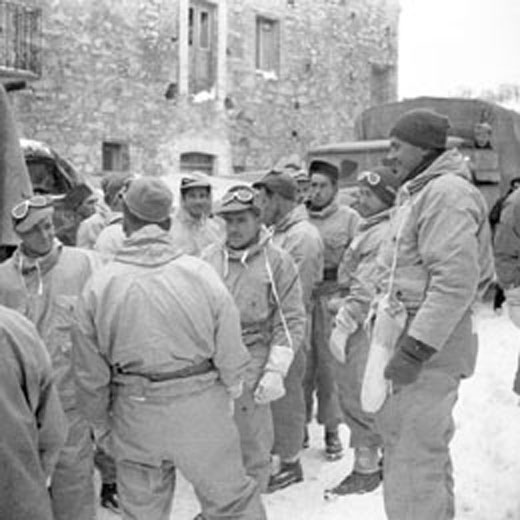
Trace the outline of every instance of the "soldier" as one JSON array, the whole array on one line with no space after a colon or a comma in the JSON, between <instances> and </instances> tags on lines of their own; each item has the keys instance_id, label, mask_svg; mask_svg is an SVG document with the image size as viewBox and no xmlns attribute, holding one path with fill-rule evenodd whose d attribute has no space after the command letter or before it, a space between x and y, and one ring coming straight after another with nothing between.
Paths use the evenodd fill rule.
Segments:
<instances>
[{"instance_id":1,"label":"soldier","mask_svg":"<svg viewBox=\"0 0 520 520\"><path fill-rule=\"evenodd\" d=\"M66 444L60 453L50 488L54 515L56 520L93 520L95 513L93 475L93 463L91 433L88 425L77 409L76 392L72 371L73 344L71 334L75 306L79 295L92 271L92 265L90 253L76 248L63 246L54 235L52 198L39 195L22 201L12 208L13 227L22 242L10 259L0 265L0 304L19 311L34 323L50 354L55 378L61 402L67 418L69 430Z\"/></svg>"},{"instance_id":2,"label":"soldier","mask_svg":"<svg viewBox=\"0 0 520 520\"><path fill-rule=\"evenodd\" d=\"M53 380L50 358L33 325L19 313L0 305L0 415L2 422L2 439L0 446L0 517L5 519L28 520L54 520L47 485L51 478L54 467L67 435L66 421Z\"/></svg>"},{"instance_id":3,"label":"soldier","mask_svg":"<svg viewBox=\"0 0 520 520\"><path fill-rule=\"evenodd\" d=\"M368 356L369 342L364 326L375 291L375 282L377 271L376 259L380 245L388 233L391 211L399 185L399 180L389 167L376 167L369 171L363 172L358 176L360 212L364 218L359 225L357 233L345 253L338 270L338 281L348 288L348 294L343 300L334 321L334 326L330 340L330 348L338 362L335 373L339 391L340 403L345 420L350 430L350 446L354 451L354 462L353 471L328 493L339 495L370 492L379 486L382 478L380 451L382 442L374 424L374 415L364 412L361 407L361 388L364 371Z\"/></svg>"},{"instance_id":4,"label":"soldier","mask_svg":"<svg viewBox=\"0 0 520 520\"><path fill-rule=\"evenodd\" d=\"M309 169L311 184L308 208L310 222L318 228L324 245L324 263L323 280L315 290L312 320L311 339L311 349L307 358L307 367L304 382L307 411L307 422L311 422L314 389L317 388L318 408L318 422L325 426L326 457L332 461L342 456L342 446L338 434L338 426L342 418L334 375L334 359L328 348L328 344L333 317L338 309L339 302L344 290L338 282L338 266L343 255L354 235L360 218L357 212L346 206L340 206L337 200L339 171L333 164L316 160L311 162Z\"/></svg>"},{"instance_id":5,"label":"soldier","mask_svg":"<svg viewBox=\"0 0 520 520\"><path fill-rule=\"evenodd\" d=\"M316 227L309 223L307 213L303 204L299 203L297 183L291 175L285 172L271 171L260 181L253 185L259 190L257 201L261 209L263 223L272 227L274 244L288 252L296 264L299 273L308 325L310 323L312 308L312 291L321 280L323 275L323 244ZM306 419L305 400L302 387L305 368L305 351L309 349L308 326L303 343L296 351L294 360L285 379L286 395L271 404L274 426L274 440L273 453L281 459L280 469L270 477L268 490L272 492L303 480L303 473L299 457L302 446Z\"/></svg>"},{"instance_id":6,"label":"soldier","mask_svg":"<svg viewBox=\"0 0 520 520\"><path fill-rule=\"evenodd\" d=\"M195 172L191 175L187 175L181 179L180 192L181 204L172 220L171 233L175 247L190 255L199 256L205 248L214 243L221 243L224 239L223 232L218 223L210 216L212 209L212 188L209 182Z\"/></svg>"},{"instance_id":7,"label":"soldier","mask_svg":"<svg viewBox=\"0 0 520 520\"><path fill-rule=\"evenodd\" d=\"M295 352L302 344L305 328L305 312L297 269L289 254L271 243L269 234L262 229L260 211L255 202L255 192L251 188L238 186L231 189L223 198L218 212L226 221L226 244L210 246L204 253L203 258L215 268L232 294L239 309L243 341L252 356L246 375L244 390L235 402L235 418L240 434L244 463L247 472L259 482L262 491L266 491L270 474L270 456L273 445L273 429L270 403L283 397L285 393L284 382L294 357Z\"/></svg>"},{"instance_id":8,"label":"soldier","mask_svg":"<svg viewBox=\"0 0 520 520\"><path fill-rule=\"evenodd\" d=\"M96 441L116 458L118 488L123 517L130 519L167 520L170 516L176 468L191 482L201 503L204 517L208 520L223 518L263 520L265 516L256 482L246 475L242 465L238 433L230 412L231 399L241 390L243 373L250 358L241 342L238 312L229 293L212 268L200 260L180 253L174 248L169 231L172 194L160 179L143 177L132 181L123 198L123 225L127 238L113 260L95 274L83 294L78 311L78 349L76 369L80 405L93 426Z\"/></svg>"},{"instance_id":9,"label":"soldier","mask_svg":"<svg viewBox=\"0 0 520 520\"><path fill-rule=\"evenodd\" d=\"M486 205L482 195L472 183L470 173L462 155L456 150L446 150L448 118L430 110L418 109L407 112L395 124L391 132L389 159L393 165L401 185L389 234L378 252L382 274L376 285L381 295L387 292L392 271L392 297L403 303L408 315L407 324L395 347L395 351L385 370L385 377L391 381L393 390L377 415L377 427L382 436L384 449L384 496L386 513L390 520L448 520L454 518L453 476L449 445L454 433L452 411L455 404L461 379L470 376L474 370L478 344L472 321L472 304L486 289L494 276L493 257Z\"/></svg>"}]
</instances>

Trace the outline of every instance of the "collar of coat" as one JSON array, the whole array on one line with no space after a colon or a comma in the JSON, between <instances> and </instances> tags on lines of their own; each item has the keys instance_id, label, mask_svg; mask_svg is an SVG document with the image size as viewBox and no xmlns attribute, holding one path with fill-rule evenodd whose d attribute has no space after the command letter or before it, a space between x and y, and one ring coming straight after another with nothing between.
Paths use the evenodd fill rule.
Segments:
<instances>
[{"instance_id":1,"label":"collar of coat","mask_svg":"<svg viewBox=\"0 0 520 520\"><path fill-rule=\"evenodd\" d=\"M318 219L325 219L329 217L333 214L338 211L339 207L338 201L336 196L327 206L318 210L311 209L311 207L308 208L308 213L310 217Z\"/></svg>"},{"instance_id":2,"label":"collar of coat","mask_svg":"<svg viewBox=\"0 0 520 520\"><path fill-rule=\"evenodd\" d=\"M169 232L164 230L157 225L152 224L143 227L124 240L123 246L116 255L115 260L124 263L154 267L166 264L179 257L182 253L175 248Z\"/></svg>"},{"instance_id":3,"label":"collar of coat","mask_svg":"<svg viewBox=\"0 0 520 520\"><path fill-rule=\"evenodd\" d=\"M362 232L367 230L385 220L389 220L393 212L393 208L388 208L366 218L362 220L358 226L357 233Z\"/></svg>"},{"instance_id":4,"label":"collar of coat","mask_svg":"<svg viewBox=\"0 0 520 520\"><path fill-rule=\"evenodd\" d=\"M307 221L308 217L307 210L303 204L299 204L290 211L280 219L280 221L273 226L273 227L275 233L284 232L291 227L296 224L302 221Z\"/></svg>"},{"instance_id":5,"label":"collar of coat","mask_svg":"<svg viewBox=\"0 0 520 520\"><path fill-rule=\"evenodd\" d=\"M462 177L471 183L471 175L467 163L461 153L456 149L450 149L440 155L433 163L417 176L410 180L404 183L400 190L400 195L404 194L411 196L423 189L431 181L443 175L457 175Z\"/></svg>"},{"instance_id":6,"label":"collar of coat","mask_svg":"<svg viewBox=\"0 0 520 520\"><path fill-rule=\"evenodd\" d=\"M258 241L246 249L232 249L228 247L224 247L224 254L227 261L237 261L246 266L248 260L261 253L267 245L271 239L272 233L264 227L261 228Z\"/></svg>"},{"instance_id":7,"label":"collar of coat","mask_svg":"<svg viewBox=\"0 0 520 520\"><path fill-rule=\"evenodd\" d=\"M23 251L22 246L18 247L13 256L14 265L18 268L21 273L25 275L34 270L36 270L40 276L44 276L48 272L57 264L63 248L63 244L57 239L55 238L50 252L45 255L36 258L27 256Z\"/></svg>"},{"instance_id":8,"label":"collar of coat","mask_svg":"<svg viewBox=\"0 0 520 520\"><path fill-rule=\"evenodd\" d=\"M176 215L175 215L177 219L189 227L196 228L203 227L207 220L207 216L203 215L199 218L195 218L181 205L177 211Z\"/></svg>"}]
</instances>

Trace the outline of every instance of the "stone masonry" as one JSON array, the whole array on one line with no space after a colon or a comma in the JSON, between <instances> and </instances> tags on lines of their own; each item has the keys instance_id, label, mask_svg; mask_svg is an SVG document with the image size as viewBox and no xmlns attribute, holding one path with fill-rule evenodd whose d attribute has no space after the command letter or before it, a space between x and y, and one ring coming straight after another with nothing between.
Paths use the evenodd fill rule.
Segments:
<instances>
[{"instance_id":1,"label":"stone masonry","mask_svg":"<svg viewBox=\"0 0 520 520\"><path fill-rule=\"evenodd\" d=\"M226 0L202 2L215 12L216 67L213 89L195 94L189 92L188 18L189 0L38 0L38 4L43 10L43 73L24 90L12 94L24 136L47 142L85 174L93 175L102 173L102 142L119 142L128 144L131 171L149 174L160 174L178 171L182 153L205 153L215 157L214 174L223 175L268 167L292 153L303 159L309 146L351 139L355 116L373 103L395 100L397 91L397 54L398 0ZM257 72L255 62L257 41L256 22L258 15L275 21L278 29L278 67L275 73Z\"/></svg>"}]
</instances>

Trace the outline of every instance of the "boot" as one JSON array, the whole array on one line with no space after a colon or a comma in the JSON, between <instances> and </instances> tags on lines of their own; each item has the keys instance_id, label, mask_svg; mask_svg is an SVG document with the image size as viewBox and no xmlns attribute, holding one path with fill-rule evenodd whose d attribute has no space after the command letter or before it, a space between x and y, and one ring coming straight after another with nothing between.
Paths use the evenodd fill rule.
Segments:
<instances>
[{"instance_id":1,"label":"boot","mask_svg":"<svg viewBox=\"0 0 520 520\"><path fill-rule=\"evenodd\" d=\"M325 499L329 500L337 496L341 496L349 494L362 494L370 492L376 489L380 484L382 480L382 470L377 470L371 473L360 473L354 470L341 481L338 485L331 489L325 491Z\"/></svg>"},{"instance_id":2,"label":"boot","mask_svg":"<svg viewBox=\"0 0 520 520\"><path fill-rule=\"evenodd\" d=\"M325 432L325 453L327 460L333 461L340 459L343 455L343 449L342 444L339 437L337 428L333 429L327 430Z\"/></svg>"},{"instance_id":3,"label":"boot","mask_svg":"<svg viewBox=\"0 0 520 520\"><path fill-rule=\"evenodd\" d=\"M279 472L271 476L269 482L267 492L271 493L289 486L296 483L303 481L303 472L300 460L297 460L293 462L282 462Z\"/></svg>"},{"instance_id":4,"label":"boot","mask_svg":"<svg viewBox=\"0 0 520 520\"><path fill-rule=\"evenodd\" d=\"M117 514L121 514L121 513L117 491L117 487L116 483L103 483L101 488L100 495L100 503L102 507L108 509Z\"/></svg>"}]
</instances>

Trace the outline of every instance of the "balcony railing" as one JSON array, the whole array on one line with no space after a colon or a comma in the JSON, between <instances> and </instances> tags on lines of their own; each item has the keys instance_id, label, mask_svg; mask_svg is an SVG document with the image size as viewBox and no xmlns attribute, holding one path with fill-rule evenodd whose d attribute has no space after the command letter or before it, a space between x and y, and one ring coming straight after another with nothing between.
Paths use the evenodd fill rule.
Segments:
<instances>
[{"instance_id":1,"label":"balcony railing","mask_svg":"<svg viewBox=\"0 0 520 520\"><path fill-rule=\"evenodd\" d=\"M9 75L21 77L32 77L41 75L42 65L41 61L42 37L42 9L34 8L11 2L0 1L0 75Z\"/></svg>"}]
</instances>

